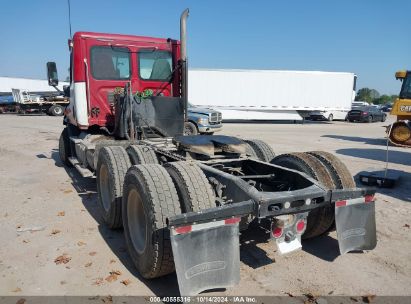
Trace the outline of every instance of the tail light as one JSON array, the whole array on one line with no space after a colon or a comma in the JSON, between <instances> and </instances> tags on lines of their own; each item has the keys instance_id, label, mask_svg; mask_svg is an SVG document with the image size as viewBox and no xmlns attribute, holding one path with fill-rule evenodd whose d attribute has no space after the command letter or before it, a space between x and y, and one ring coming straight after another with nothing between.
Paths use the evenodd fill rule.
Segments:
<instances>
[{"instance_id":1,"label":"tail light","mask_svg":"<svg viewBox=\"0 0 411 304\"><path fill-rule=\"evenodd\" d=\"M374 202L375 200L375 199L374 195L367 195L363 198L365 199L365 203L367 203Z\"/></svg>"},{"instance_id":2,"label":"tail light","mask_svg":"<svg viewBox=\"0 0 411 304\"><path fill-rule=\"evenodd\" d=\"M301 234L305 231L306 227L306 223L305 220L301 220L297 221L296 225L296 229L297 233Z\"/></svg>"},{"instance_id":3,"label":"tail light","mask_svg":"<svg viewBox=\"0 0 411 304\"><path fill-rule=\"evenodd\" d=\"M272 228L272 236L275 238L280 238L283 234L283 228L274 226Z\"/></svg>"},{"instance_id":4,"label":"tail light","mask_svg":"<svg viewBox=\"0 0 411 304\"><path fill-rule=\"evenodd\" d=\"M369 113L367 112L363 112L362 115L367 115Z\"/></svg>"}]
</instances>

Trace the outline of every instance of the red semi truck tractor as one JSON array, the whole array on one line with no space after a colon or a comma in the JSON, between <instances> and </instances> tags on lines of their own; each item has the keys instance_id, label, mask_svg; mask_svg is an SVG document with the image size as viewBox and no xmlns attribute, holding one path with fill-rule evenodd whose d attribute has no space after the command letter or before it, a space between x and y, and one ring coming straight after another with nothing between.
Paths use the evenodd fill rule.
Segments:
<instances>
[{"instance_id":1,"label":"red semi truck tractor","mask_svg":"<svg viewBox=\"0 0 411 304\"><path fill-rule=\"evenodd\" d=\"M251 222L266 224L273 244L283 254L300 249L302 239L315 237L336 228L341 255L353 250L373 249L376 244L374 190L356 188L351 175L343 164L332 154L324 152L290 153L276 156L271 147L262 141L225 136L204 135L184 136L184 123L187 119L187 98L186 9L180 19L180 40L125 35L79 32L69 41L70 57L70 89L65 92L71 98L64 117L65 127L60 137L59 154L65 165L75 167L81 175L96 178L99 206L106 224L113 229L123 227L129 255L143 278L153 279L176 271L181 295L193 295L207 289L229 287L238 283L240 278L239 231L248 228ZM49 85L57 85L56 63L48 62Z\"/></svg>"}]
</instances>

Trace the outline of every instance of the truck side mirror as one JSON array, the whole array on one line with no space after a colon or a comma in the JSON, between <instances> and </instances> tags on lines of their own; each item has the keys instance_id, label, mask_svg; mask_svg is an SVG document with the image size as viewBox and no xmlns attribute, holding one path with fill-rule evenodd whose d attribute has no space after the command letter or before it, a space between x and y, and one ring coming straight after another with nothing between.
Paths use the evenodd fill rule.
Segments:
<instances>
[{"instance_id":1,"label":"truck side mirror","mask_svg":"<svg viewBox=\"0 0 411 304\"><path fill-rule=\"evenodd\" d=\"M54 87L58 85L58 77L56 63L54 62L47 62L47 72L48 82L49 86L53 86Z\"/></svg>"},{"instance_id":2,"label":"truck side mirror","mask_svg":"<svg viewBox=\"0 0 411 304\"><path fill-rule=\"evenodd\" d=\"M64 96L66 97L70 97L70 86L68 85L64 85L63 88Z\"/></svg>"}]
</instances>

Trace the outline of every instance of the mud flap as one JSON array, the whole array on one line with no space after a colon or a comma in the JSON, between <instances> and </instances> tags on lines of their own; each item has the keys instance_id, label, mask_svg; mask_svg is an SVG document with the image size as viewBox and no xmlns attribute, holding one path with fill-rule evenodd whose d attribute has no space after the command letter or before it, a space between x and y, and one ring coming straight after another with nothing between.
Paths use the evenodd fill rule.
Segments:
<instances>
[{"instance_id":1,"label":"mud flap","mask_svg":"<svg viewBox=\"0 0 411 304\"><path fill-rule=\"evenodd\" d=\"M337 201L335 204L335 216L337 235L341 255L342 254L357 250L371 250L375 248L377 243L376 236L375 207L375 203L373 197L365 197L341 201Z\"/></svg>"},{"instance_id":2,"label":"mud flap","mask_svg":"<svg viewBox=\"0 0 411 304\"><path fill-rule=\"evenodd\" d=\"M232 219L179 227L171 227L171 241L180 294L183 296L192 296L209 289L231 287L238 284L240 279L239 229L239 219L233 217Z\"/></svg>"}]
</instances>

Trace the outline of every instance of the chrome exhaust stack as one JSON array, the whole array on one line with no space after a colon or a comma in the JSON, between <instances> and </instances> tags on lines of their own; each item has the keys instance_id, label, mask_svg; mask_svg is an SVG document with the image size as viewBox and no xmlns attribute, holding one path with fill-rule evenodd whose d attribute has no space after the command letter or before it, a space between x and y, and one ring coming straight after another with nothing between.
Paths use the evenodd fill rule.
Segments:
<instances>
[{"instance_id":1,"label":"chrome exhaust stack","mask_svg":"<svg viewBox=\"0 0 411 304\"><path fill-rule=\"evenodd\" d=\"M186 26L187 18L189 15L189 9L185 9L181 15L180 20L180 40L181 74L181 96L183 100L184 104L184 118L187 122L187 116L188 94L188 63L187 59L186 36Z\"/></svg>"}]
</instances>

